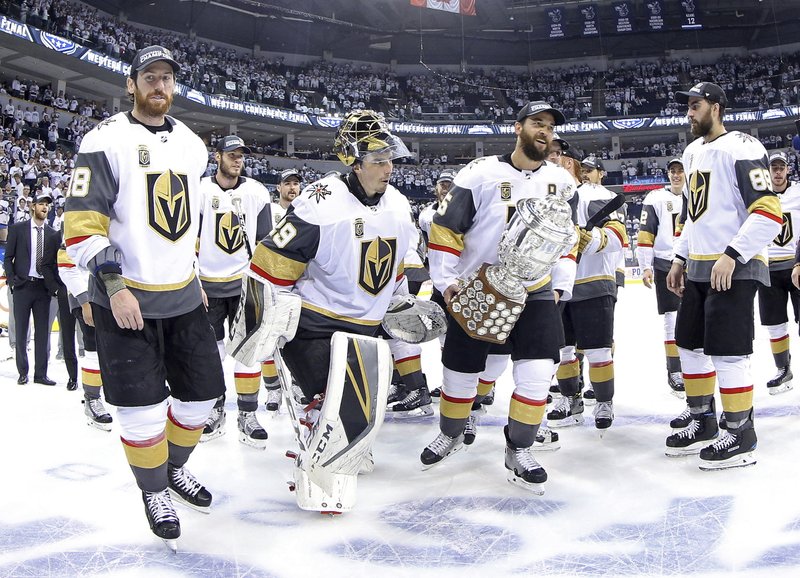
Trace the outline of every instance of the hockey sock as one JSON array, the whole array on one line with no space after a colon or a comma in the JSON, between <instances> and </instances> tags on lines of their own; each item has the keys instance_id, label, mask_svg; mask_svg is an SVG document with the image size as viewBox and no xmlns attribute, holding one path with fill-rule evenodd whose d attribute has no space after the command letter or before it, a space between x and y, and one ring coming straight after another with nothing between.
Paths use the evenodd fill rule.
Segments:
<instances>
[{"instance_id":1,"label":"hockey sock","mask_svg":"<svg viewBox=\"0 0 800 578\"><path fill-rule=\"evenodd\" d=\"M85 397L89 399L95 399L100 397L100 392L102 385L102 380L99 368L99 363L96 351L90 351L86 350L81 369L81 380L83 387Z\"/></svg>"},{"instance_id":2,"label":"hockey sock","mask_svg":"<svg viewBox=\"0 0 800 578\"><path fill-rule=\"evenodd\" d=\"M561 349L561 362L556 372L559 390L564 397L571 397L579 393L580 389L580 383L579 379L580 373L580 364L579 360L575 355L575 348L572 346L568 346Z\"/></svg>"},{"instance_id":3,"label":"hockey sock","mask_svg":"<svg viewBox=\"0 0 800 578\"><path fill-rule=\"evenodd\" d=\"M186 425L177 421L172 412L172 407L168 412L168 418L166 432L166 437L168 442L169 458L169 463L176 467L181 467L188 461L189 457L199 441L201 435L204 427L205 420L198 425L194 426Z\"/></svg>"},{"instance_id":4,"label":"hockey sock","mask_svg":"<svg viewBox=\"0 0 800 578\"><path fill-rule=\"evenodd\" d=\"M698 416L714 410L714 396L717 375L710 357L705 355L701 349L693 350L678 348L682 367L687 403L693 416Z\"/></svg>"},{"instance_id":5,"label":"hockey sock","mask_svg":"<svg viewBox=\"0 0 800 578\"><path fill-rule=\"evenodd\" d=\"M262 379L264 384L267 389L275 389L280 387L277 371L274 361L271 359L262 363L261 370Z\"/></svg>"},{"instance_id":6,"label":"hockey sock","mask_svg":"<svg viewBox=\"0 0 800 578\"><path fill-rule=\"evenodd\" d=\"M676 312L668 312L664 314L664 331L665 339L664 344L666 356L666 365L668 373L681 372L681 367L680 359L674 336L676 317Z\"/></svg>"},{"instance_id":7,"label":"hockey sock","mask_svg":"<svg viewBox=\"0 0 800 578\"><path fill-rule=\"evenodd\" d=\"M595 392L596 400L600 402L612 401L614 394L614 363L611 348L600 348L598 349L587 349L585 352L586 357L589 361L589 377Z\"/></svg>"},{"instance_id":8,"label":"hockey sock","mask_svg":"<svg viewBox=\"0 0 800 578\"><path fill-rule=\"evenodd\" d=\"M728 428L732 430L738 429L749 419L753 405L753 386L750 374L749 356L712 356L712 360L717 372L722 404Z\"/></svg>"},{"instance_id":9,"label":"hockey sock","mask_svg":"<svg viewBox=\"0 0 800 578\"><path fill-rule=\"evenodd\" d=\"M781 368L789 365L790 361L790 338L788 332L788 323L782 323L782 324L766 327L770 338L770 345L776 367Z\"/></svg>"}]
</instances>

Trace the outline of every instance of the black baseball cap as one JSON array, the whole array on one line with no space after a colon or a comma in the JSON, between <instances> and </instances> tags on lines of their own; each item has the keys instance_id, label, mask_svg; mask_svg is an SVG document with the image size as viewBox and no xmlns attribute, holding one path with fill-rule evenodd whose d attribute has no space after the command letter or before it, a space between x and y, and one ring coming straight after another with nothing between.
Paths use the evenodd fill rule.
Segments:
<instances>
[{"instance_id":1,"label":"black baseball cap","mask_svg":"<svg viewBox=\"0 0 800 578\"><path fill-rule=\"evenodd\" d=\"M54 201L53 200L52 196L46 193L40 193L34 198L34 203L39 203L44 202L51 203Z\"/></svg>"},{"instance_id":2,"label":"black baseball cap","mask_svg":"<svg viewBox=\"0 0 800 578\"><path fill-rule=\"evenodd\" d=\"M668 171L673 164L680 164L683 168L683 163L681 159L679 158L673 158L668 162L667 167Z\"/></svg>"},{"instance_id":3,"label":"black baseball cap","mask_svg":"<svg viewBox=\"0 0 800 578\"><path fill-rule=\"evenodd\" d=\"M444 182L450 182L454 181L456 174L455 170L448 169L444 169L439 175L435 183Z\"/></svg>"},{"instance_id":4,"label":"black baseball cap","mask_svg":"<svg viewBox=\"0 0 800 578\"><path fill-rule=\"evenodd\" d=\"M601 160L597 156L591 155L582 160L581 163L582 165L590 168L593 170L598 169L596 170L605 171L604 166Z\"/></svg>"},{"instance_id":5,"label":"black baseball cap","mask_svg":"<svg viewBox=\"0 0 800 578\"><path fill-rule=\"evenodd\" d=\"M553 142L558 143L561 149L562 153L565 151L569 150L570 146L568 142L562 138L556 133L554 133L553 138Z\"/></svg>"},{"instance_id":6,"label":"black baseball cap","mask_svg":"<svg viewBox=\"0 0 800 578\"><path fill-rule=\"evenodd\" d=\"M280 182L284 182L293 177L300 181L302 180L299 172L294 168L289 168L282 171L280 175Z\"/></svg>"},{"instance_id":7,"label":"black baseball cap","mask_svg":"<svg viewBox=\"0 0 800 578\"><path fill-rule=\"evenodd\" d=\"M769 165L776 161L781 162L788 165L788 158L785 152L773 152L769 157Z\"/></svg>"},{"instance_id":8,"label":"black baseball cap","mask_svg":"<svg viewBox=\"0 0 800 578\"><path fill-rule=\"evenodd\" d=\"M684 104L688 103L689 98L694 97L703 98L711 102L720 104L725 108L727 105L727 99L725 93L721 87L716 84L709 82L699 82L687 91L679 91L675 93L675 98L678 103Z\"/></svg>"},{"instance_id":9,"label":"black baseball cap","mask_svg":"<svg viewBox=\"0 0 800 578\"><path fill-rule=\"evenodd\" d=\"M164 61L168 63L172 66L174 72L176 73L180 70L180 66L174 59L171 51L164 47L159 45L152 45L139 50L136 54L132 62L130 76L135 72L139 72L151 64L158 61Z\"/></svg>"},{"instance_id":10,"label":"black baseball cap","mask_svg":"<svg viewBox=\"0 0 800 578\"><path fill-rule=\"evenodd\" d=\"M517 116L517 121L522 122L526 118L542 112L547 112L553 115L556 126L562 125L566 123L566 119L562 112L552 107L544 101L531 101L526 104L519 112Z\"/></svg>"},{"instance_id":11,"label":"black baseball cap","mask_svg":"<svg viewBox=\"0 0 800 578\"><path fill-rule=\"evenodd\" d=\"M217 152L230 152L242 148L245 154L251 154L251 149L245 145L244 141L238 135L230 135L218 140L216 147Z\"/></svg>"}]
</instances>

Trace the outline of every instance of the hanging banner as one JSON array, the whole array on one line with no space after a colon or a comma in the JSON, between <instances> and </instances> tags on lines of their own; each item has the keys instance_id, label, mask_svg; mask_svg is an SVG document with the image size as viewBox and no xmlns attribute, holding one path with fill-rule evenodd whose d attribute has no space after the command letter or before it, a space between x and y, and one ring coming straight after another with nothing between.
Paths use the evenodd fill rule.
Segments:
<instances>
[{"instance_id":1,"label":"hanging banner","mask_svg":"<svg viewBox=\"0 0 800 578\"><path fill-rule=\"evenodd\" d=\"M563 27L564 23L564 14L563 9L559 7L556 7L549 10L547 14L550 20L550 29L549 38L564 38L565 35Z\"/></svg>"},{"instance_id":2,"label":"hanging banner","mask_svg":"<svg viewBox=\"0 0 800 578\"><path fill-rule=\"evenodd\" d=\"M632 15L632 9L631 2L627 1L622 2L616 2L612 4L613 9L615 13L615 31L618 33L633 32Z\"/></svg>"},{"instance_id":3,"label":"hanging banner","mask_svg":"<svg viewBox=\"0 0 800 578\"><path fill-rule=\"evenodd\" d=\"M591 4L580 9L580 11L584 19L582 34L584 37L599 36L599 31L597 25L597 4Z\"/></svg>"},{"instance_id":4,"label":"hanging banner","mask_svg":"<svg viewBox=\"0 0 800 578\"><path fill-rule=\"evenodd\" d=\"M682 0L681 5L684 13L681 26L682 29L701 29L702 25L697 16L697 0Z\"/></svg>"},{"instance_id":5,"label":"hanging banner","mask_svg":"<svg viewBox=\"0 0 800 578\"><path fill-rule=\"evenodd\" d=\"M648 26L650 30L659 31L664 29L663 11L662 0L650 0L645 3L648 10Z\"/></svg>"}]
</instances>

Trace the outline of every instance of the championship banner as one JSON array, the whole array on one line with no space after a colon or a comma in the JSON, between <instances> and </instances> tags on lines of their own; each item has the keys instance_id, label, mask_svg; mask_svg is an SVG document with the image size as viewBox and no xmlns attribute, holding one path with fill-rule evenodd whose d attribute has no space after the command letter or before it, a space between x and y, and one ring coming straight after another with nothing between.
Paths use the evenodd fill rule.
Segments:
<instances>
[{"instance_id":1,"label":"championship banner","mask_svg":"<svg viewBox=\"0 0 800 578\"><path fill-rule=\"evenodd\" d=\"M584 20L582 34L585 37L596 36L600 34L597 26L597 4L591 4L584 7L580 10Z\"/></svg>"},{"instance_id":2,"label":"championship banner","mask_svg":"<svg viewBox=\"0 0 800 578\"><path fill-rule=\"evenodd\" d=\"M681 5L684 13L682 18L681 29L701 29L702 25L697 16L697 0L682 0Z\"/></svg>"},{"instance_id":3,"label":"championship banner","mask_svg":"<svg viewBox=\"0 0 800 578\"><path fill-rule=\"evenodd\" d=\"M615 31L619 33L633 32L632 15L632 7L630 1L614 2L612 6L615 13Z\"/></svg>"},{"instance_id":4,"label":"championship banner","mask_svg":"<svg viewBox=\"0 0 800 578\"><path fill-rule=\"evenodd\" d=\"M663 9L662 0L649 0L645 3L648 10L648 26L651 31L659 31L664 29Z\"/></svg>"},{"instance_id":5,"label":"championship banner","mask_svg":"<svg viewBox=\"0 0 800 578\"><path fill-rule=\"evenodd\" d=\"M549 38L553 39L556 38L565 38L565 33L563 27L564 23L564 12L562 8L558 7L554 7L547 12L548 17L550 21L550 25Z\"/></svg>"},{"instance_id":6,"label":"championship banner","mask_svg":"<svg viewBox=\"0 0 800 578\"><path fill-rule=\"evenodd\" d=\"M410 0L410 4L414 6L449 12L459 14L472 16L476 16L476 0Z\"/></svg>"}]
</instances>

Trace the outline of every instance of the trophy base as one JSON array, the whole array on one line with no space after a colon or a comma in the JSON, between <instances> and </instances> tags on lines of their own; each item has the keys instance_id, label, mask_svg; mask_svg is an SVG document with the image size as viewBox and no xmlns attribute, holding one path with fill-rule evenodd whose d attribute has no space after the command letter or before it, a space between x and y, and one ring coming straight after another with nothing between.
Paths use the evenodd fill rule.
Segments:
<instances>
[{"instance_id":1,"label":"trophy base","mask_svg":"<svg viewBox=\"0 0 800 578\"><path fill-rule=\"evenodd\" d=\"M490 264L483 264L474 277L468 281L466 285L454 295L447 307L449 312L462 329L472 338L492 343L501 344L505 342L524 308L527 293L520 283L520 294L509 296L497 290L487 279L487 270Z\"/></svg>"}]
</instances>

